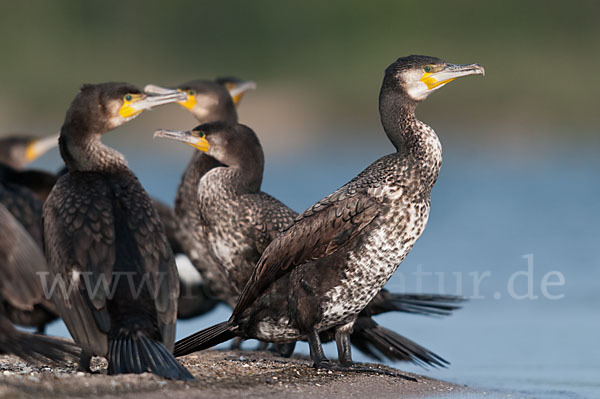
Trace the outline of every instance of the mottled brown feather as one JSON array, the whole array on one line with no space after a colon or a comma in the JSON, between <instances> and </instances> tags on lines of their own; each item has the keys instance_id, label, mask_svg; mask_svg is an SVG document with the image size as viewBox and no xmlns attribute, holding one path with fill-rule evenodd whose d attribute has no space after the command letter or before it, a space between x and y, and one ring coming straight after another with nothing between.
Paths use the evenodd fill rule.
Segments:
<instances>
[{"instance_id":1,"label":"mottled brown feather","mask_svg":"<svg viewBox=\"0 0 600 399\"><path fill-rule=\"evenodd\" d=\"M376 199L369 197L366 191L358 191L353 189L354 185L352 181L329 196L318 202L298 217L294 223L286 229L283 233L273 240L263 253L242 293L233 313L233 317L242 312L252 304L260 294L279 278L288 273L295 267L308 261L320 258L331 254L354 238L374 220L381 211L380 206Z\"/></svg>"}]
</instances>

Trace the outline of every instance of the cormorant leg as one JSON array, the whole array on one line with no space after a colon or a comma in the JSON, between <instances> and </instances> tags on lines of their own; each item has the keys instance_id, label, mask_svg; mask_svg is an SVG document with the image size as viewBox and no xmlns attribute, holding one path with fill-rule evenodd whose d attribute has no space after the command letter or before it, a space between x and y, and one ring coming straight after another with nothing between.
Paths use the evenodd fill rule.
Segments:
<instances>
[{"instance_id":1,"label":"cormorant leg","mask_svg":"<svg viewBox=\"0 0 600 399\"><path fill-rule=\"evenodd\" d=\"M38 325L36 330L36 334L43 335L45 335L46 327L46 325L45 324L41 324L39 325Z\"/></svg>"},{"instance_id":2,"label":"cormorant leg","mask_svg":"<svg viewBox=\"0 0 600 399\"><path fill-rule=\"evenodd\" d=\"M320 340L319 333L316 329L313 329L307 337L310 349L310 354L311 358L314 362L313 367L317 369L322 368L330 369L332 365L331 363L325 356L322 345Z\"/></svg>"},{"instance_id":3,"label":"cormorant leg","mask_svg":"<svg viewBox=\"0 0 600 399\"><path fill-rule=\"evenodd\" d=\"M335 337L340 365L335 365L331 364L326 367L329 369L335 371L348 372L367 373L382 374L390 376L397 377L413 381L417 381L415 378L399 373L382 368L377 365L369 366L357 365L352 362L351 352L350 335L354 322L352 322L336 328Z\"/></svg>"},{"instance_id":4,"label":"cormorant leg","mask_svg":"<svg viewBox=\"0 0 600 399\"><path fill-rule=\"evenodd\" d=\"M235 337L232 342L231 349L232 350L240 350L241 348L241 344L243 341L243 339L239 337Z\"/></svg>"},{"instance_id":5,"label":"cormorant leg","mask_svg":"<svg viewBox=\"0 0 600 399\"><path fill-rule=\"evenodd\" d=\"M90 365L92 356L82 351L80 357L78 368L78 371L86 372L87 373L91 373Z\"/></svg>"},{"instance_id":6,"label":"cormorant leg","mask_svg":"<svg viewBox=\"0 0 600 399\"><path fill-rule=\"evenodd\" d=\"M292 343L279 344L275 344L271 349L271 351L278 353L281 357L287 358L291 357L294 351L296 344L296 342L290 342Z\"/></svg>"},{"instance_id":7,"label":"cormorant leg","mask_svg":"<svg viewBox=\"0 0 600 399\"><path fill-rule=\"evenodd\" d=\"M259 340L259 344L256 350L259 351L266 351L268 347L269 343L268 342L260 341Z\"/></svg>"},{"instance_id":8,"label":"cormorant leg","mask_svg":"<svg viewBox=\"0 0 600 399\"><path fill-rule=\"evenodd\" d=\"M349 367L353 364L352 360L350 340L350 335L352 324L349 329L344 326L337 328L335 333L335 337L338 353L338 360L342 366Z\"/></svg>"}]
</instances>

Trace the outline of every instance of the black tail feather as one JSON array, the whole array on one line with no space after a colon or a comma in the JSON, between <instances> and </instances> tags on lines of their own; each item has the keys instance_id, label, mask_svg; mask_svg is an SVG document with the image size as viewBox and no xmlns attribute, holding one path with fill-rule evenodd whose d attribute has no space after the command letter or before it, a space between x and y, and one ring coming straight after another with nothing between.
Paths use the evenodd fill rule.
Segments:
<instances>
[{"instance_id":1,"label":"black tail feather","mask_svg":"<svg viewBox=\"0 0 600 399\"><path fill-rule=\"evenodd\" d=\"M392 361L409 361L423 367L429 366L436 367L446 367L450 364L443 358L423 347L413 341L379 325L370 318L361 317L356 321L350 342L362 352L378 361L382 361L384 357Z\"/></svg>"},{"instance_id":2,"label":"black tail feather","mask_svg":"<svg viewBox=\"0 0 600 399\"><path fill-rule=\"evenodd\" d=\"M193 334L175 343L174 355L177 357L185 355L212 347L235 337L234 326L230 320L226 322L223 322Z\"/></svg>"},{"instance_id":3,"label":"black tail feather","mask_svg":"<svg viewBox=\"0 0 600 399\"><path fill-rule=\"evenodd\" d=\"M53 337L36 335L19 331L15 329L11 337L0 343L0 353L10 353L18 356L30 363L39 364L64 364L70 361L76 362L82 350L71 341Z\"/></svg>"},{"instance_id":4,"label":"black tail feather","mask_svg":"<svg viewBox=\"0 0 600 399\"><path fill-rule=\"evenodd\" d=\"M365 309L371 315L377 315L385 312L396 311L431 316L449 316L453 311L462 308L458 304L467 301L464 297L452 295L418 294L401 294L391 293L386 290L382 290Z\"/></svg>"},{"instance_id":5,"label":"black tail feather","mask_svg":"<svg viewBox=\"0 0 600 399\"><path fill-rule=\"evenodd\" d=\"M108 375L133 373L138 374L150 371L155 374L165 378L176 380L190 380L194 378L174 357L166 348L162 342L149 338L144 335L134 332L120 332L116 339L109 340L108 367Z\"/></svg>"}]
</instances>

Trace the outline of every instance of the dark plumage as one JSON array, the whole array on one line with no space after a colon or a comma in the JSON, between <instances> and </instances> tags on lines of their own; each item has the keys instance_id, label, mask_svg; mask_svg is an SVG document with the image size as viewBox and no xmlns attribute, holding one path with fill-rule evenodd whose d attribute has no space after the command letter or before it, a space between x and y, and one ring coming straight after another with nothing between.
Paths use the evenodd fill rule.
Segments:
<instances>
[{"instance_id":1,"label":"dark plumage","mask_svg":"<svg viewBox=\"0 0 600 399\"><path fill-rule=\"evenodd\" d=\"M180 270L185 266L180 263L189 261L185 255L185 251L179 240L178 230L179 224L173 210L169 206L162 202L153 198L153 204L157 211L165 229L166 235L169 243L175 256L178 270L180 289L180 293L178 301L178 319L189 319L208 312L212 310L220 302L210 293L210 289L200 274L195 270L191 270L197 274L194 279L188 279L186 275L187 270Z\"/></svg>"},{"instance_id":2,"label":"dark plumage","mask_svg":"<svg viewBox=\"0 0 600 399\"><path fill-rule=\"evenodd\" d=\"M0 314L4 314L13 324L35 327L39 333L43 333L47 324L57 318L55 306L49 299L44 296L39 273L47 273L46 261L43 255L42 205L56 178L47 172L21 170L30 162L57 143L57 136L43 139L28 137L12 136L1 140L0 173L0 251L0 272L3 277L0 283Z\"/></svg>"},{"instance_id":3,"label":"dark plumage","mask_svg":"<svg viewBox=\"0 0 600 399\"><path fill-rule=\"evenodd\" d=\"M348 183L304 212L264 250L228 321L206 329L178 342L175 349L176 356L209 347L235 336L283 343L303 339L308 340L315 367L334 367L324 356L319 334L334 328L340 363L345 370L351 365L350 335L360 313L383 287L413 246L425 227L429 212L430 193L441 167L441 145L434 131L415 117L414 111L418 103L433 91L459 76L484 72L480 65L456 66L433 57L412 56L399 59L387 68L380 94L380 112L383 128L397 151L379 159Z\"/></svg>"},{"instance_id":4,"label":"dark plumage","mask_svg":"<svg viewBox=\"0 0 600 399\"><path fill-rule=\"evenodd\" d=\"M170 354L174 340L179 288L173 256L157 212L147 194L119 152L102 144L101 135L132 119L146 109L182 99L181 93L147 97L133 86L123 83L105 83L96 85L84 85L69 108L61 131L60 150L68 170L57 182L44 206L44 231L47 256L52 277L64 281L72 290L55 289L54 298L59 312L75 341L83 350L80 361L80 368L88 371L90 358L94 355L108 357L108 374L152 372L163 377L186 380L193 378Z\"/></svg>"},{"instance_id":5,"label":"dark plumage","mask_svg":"<svg viewBox=\"0 0 600 399\"><path fill-rule=\"evenodd\" d=\"M61 364L71 361L75 361L79 355L80 349L71 342L66 340L27 333L15 329L8 319L0 314L0 354L10 354L18 356L31 363L37 363L46 364L50 363Z\"/></svg>"},{"instance_id":6,"label":"dark plumage","mask_svg":"<svg viewBox=\"0 0 600 399\"><path fill-rule=\"evenodd\" d=\"M183 175L176 194L174 210L178 225L174 235L177 241L194 266L201 274L203 281L208 282L208 287L199 285L191 285L182 290L182 294L187 293L186 297L179 299L183 309L190 310L181 315L186 318L195 316L213 308L202 303L205 299L209 299L209 305L214 305L214 300L218 299L227 303L231 306L235 305L228 287L222 284L222 279L219 266L214 258L206 250L202 234L198 229L200 216L197 198L197 185L203 175L213 168L220 165L215 159L201 152L195 152ZM185 92L187 99L178 103L191 112L200 123L223 121L234 123L238 120L236 106L241 97L246 90L254 88L254 83L250 81L243 81L233 78L223 78L216 81L196 80L179 85L176 89L165 88L153 85L145 86L145 91L160 93L166 93L178 90Z\"/></svg>"},{"instance_id":7,"label":"dark plumage","mask_svg":"<svg viewBox=\"0 0 600 399\"><path fill-rule=\"evenodd\" d=\"M41 202L30 193L26 192L19 196L12 195L0 185L0 275L0 314L5 316L14 324L25 326L35 327L39 333L44 333L46 325L57 318L56 309L50 298L46 295L42 284L48 273L48 269L44 255L41 248ZM6 202L10 208L5 207ZM10 212L11 207L14 213ZM29 227L29 232L25 226Z\"/></svg>"}]
</instances>

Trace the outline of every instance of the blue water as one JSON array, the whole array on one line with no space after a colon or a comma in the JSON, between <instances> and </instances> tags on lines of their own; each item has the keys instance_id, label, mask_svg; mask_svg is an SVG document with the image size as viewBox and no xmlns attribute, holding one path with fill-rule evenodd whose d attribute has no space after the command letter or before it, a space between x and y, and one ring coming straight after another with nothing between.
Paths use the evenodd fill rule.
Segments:
<instances>
[{"instance_id":1,"label":"blue water","mask_svg":"<svg viewBox=\"0 0 600 399\"><path fill-rule=\"evenodd\" d=\"M403 334L436 352L453 363L448 369L428 370L405 364L395 364L401 369L496 392L498 397L573 398L600 398L600 249L600 189L598 148L574 147L532 152L531 156L512 156L501 148L469 148L457 142L444 147L444 166L432 196L432 206L428 227L387 287L392 290L421 291L464 295L471 300L452 316L443 319L395 314L379 316L377 322ZM345 182L378 157L390 151L390 146L382 140L367 147L357 137L341 149L328 142L290 154L268 156L263 189L279 198L294 209L301 211ZM153 195L171 201L188 156L186 152L163 154L154 146L142 155L137 148L122 148L142 182ZM228 317L228 310L223 305L206 317L179 325L178 338ZM57 322L49 330L50 334L67 335L63 325ZM335 346L330 344L326 348L331 357L335 357ZM354 360L368 360L355 351Z\"/></svg>"}]
</instances>

